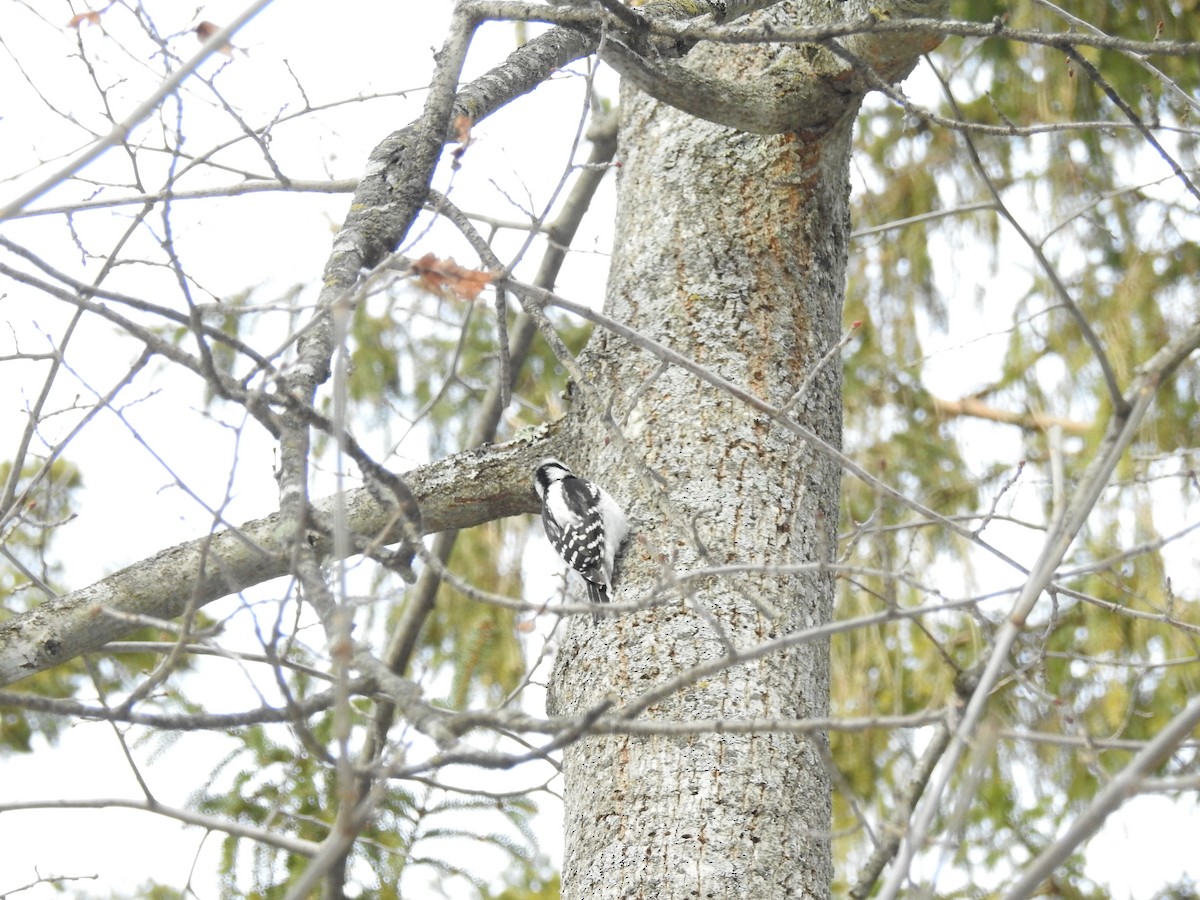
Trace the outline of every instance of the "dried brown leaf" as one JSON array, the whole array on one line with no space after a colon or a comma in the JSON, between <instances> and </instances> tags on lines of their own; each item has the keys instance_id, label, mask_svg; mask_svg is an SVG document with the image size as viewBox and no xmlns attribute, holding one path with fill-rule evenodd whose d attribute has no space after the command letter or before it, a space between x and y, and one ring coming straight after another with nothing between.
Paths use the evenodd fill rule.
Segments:
<instances>
[{"instance_id":1,"label":"dried brown leaf","mask_svg":"<svg viewBox=\"0 0 1200 900\"><path fill-rule=\"evenodd\" d=\"M471 132L473 121L469 116L461 115L454 120L453 126L459 143L452 152L452 169L460 168L462 158L466 150L472 141Z\"/></svg>"},{"instance_id":2,"label":"dried brown leaf","mask_svg":"<svg viewBox=\"0 0 1200 900\"><path fill-rule=\"evenodd\" d=\"M67 27L78 29L82 24L99 25L101 12L93 10L87 10L73 16L67 23Z\"/></svg>"},{"instance_id":3,"label":"dried brown leaf","mask_svg":"<svg viewBox=\"0 0 1200 900\"><path fill-rule=\"evenodd\" d=\"M202 21L194 27L194 32L201 43L205 42L220 30L221 27L209 21ZM219 52L231 57L233 56L233 47L228 43L219 48Z\"/></svg>"},{"instance_id":4,"label":"dried brown leaf","mask_svg":"<svg viewBox=\"0 0 1200 900\"><path fill-rule=\"evenodd\" d=\"M471 130L473 123L471 117L464 115L459 115L454 121L454 127L458 143L464 145L469 144L471 140Z\"/></svg>"},{"instance_id":5,"label":"dried brown leaf","mask_svg":"<svg viewBox=\"0 0 1200 900\"><path fill-rule=\"evenodd\" d=\"M412 271L417 277L422 288L433 293L444 294L449 291L460 299L470 301L475 300L485 287L492 283L494 277L492 273L486 271L465 268L455 263L453 259L441 260L432 253L428 253L412 264Z\"/></svg>"}]
</instances>

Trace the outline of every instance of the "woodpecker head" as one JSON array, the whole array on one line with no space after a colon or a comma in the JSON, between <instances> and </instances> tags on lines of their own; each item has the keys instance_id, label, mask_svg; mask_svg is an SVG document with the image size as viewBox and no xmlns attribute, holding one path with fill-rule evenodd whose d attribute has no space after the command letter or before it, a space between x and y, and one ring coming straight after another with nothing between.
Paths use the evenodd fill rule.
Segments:
<instances>
[{"instance_id":1,"label":"woodpecker head","mask_svg":"<svg viewBox=\"0 0 1200 900\"><path fill-rule=\"evenodd\" d=\"M534 472L534 488L539 498L544 499L546 490L551 485L572 476L572 472L559 460L552 458L547 458L540 463Z\"/></svg>"}]
</instances>

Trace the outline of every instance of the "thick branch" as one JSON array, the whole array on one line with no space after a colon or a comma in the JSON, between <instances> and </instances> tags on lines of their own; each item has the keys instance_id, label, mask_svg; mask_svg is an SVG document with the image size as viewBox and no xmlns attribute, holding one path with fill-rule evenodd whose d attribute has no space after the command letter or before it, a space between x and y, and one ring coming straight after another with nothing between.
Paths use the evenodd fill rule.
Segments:
<instances>
[{"instance_id":1,"label":"thick branch","mask_svg":"<svg viewBox=\"0 0 1200 900\"><path fill-rule=\"evenodd\" d=\"M337 338L332 311L346 306L363 270L373 268L398 246L423 206L441 150L459 115L477 121L547 78L557 67L590 51L592 44L580 35L557 31L529 43L511 55L505 63L459 92L458 78L477 20L457 5L447 40L437 57L438 64L421 119L383 140L373 151L346 220L335 239L326 267L318 308L297 345L297 358L282 386L283 392L305 406L310 405L319 385L328 379ZM309 423L292 422L282 431L280 445L280 534L290 541L292 568L309 594L319 592L320 581L310 549L301 541L308 523ZM403 506L409 488L399 480L386 484ZM363 471L370 478L382 473Z\"/></svg>"},{"instance_id":2,"label":"thick branch","mask_svg":"<svg viewBox=\"0 0 1200 900\"><path fill-rule=\"evenodd\" d=\"M698 117L749 133L771 134L829 128L858 103L873 83L828 52L801 48L783 50L777 62L751 80L738 80L712 76L683 64L636 51L615 39L605 45L604 57L624 78L655 98ZM926 33L901 35L865 33L845 38L846 48L854 59L869 67L876 77L890 83L906 78L922 54L931 51L941 40L940 35ZM903 10L894 10L896 17L933 17L945 12L945 0L906 3Z\"/></svg>"},{"instance_id":3,"label":"thick branch","mask_svg":"<svg viewBox=\"0 0 1200 900\"><path fill-rule=\"evenodd\" d=\"M134 629L130 615L167 620L182 614L190 602L199 606L289 572L286 535L276 514L169 548L87 587L55 599L0 624L0 686L98 649ZM424 533L470 527L500 517L538 511L528 474L539 459L556 451L553 429L530 439L455 456L405 474L404 478L420 504ZM345 495L345 519L358 540L356 550L392 544L401 538L393 510L379 502L364 488ZM320 558L330 558L334 543L327 532L318 528L307 532L308 541ZM315 502L316 525L331 521L338 496ZM105 615L106 610L123 613L119 616Z\"/></svg>"},{"instance_id":4,"label":"thick branch","mask_svg":"<svg viewBox=\"0 0 1200 900\"><path fill-rule=\"evenodd\" d=\"M1137 40L1111 36L1097 30L1088 31L1075 27L1067 31L1008 28L997 18L987 22L918 18L886 10L887 18L867 17L857 21L817 25L739 24L733 27L702 20L648 20L648 33L686 42L709 41L731 44L815 43L868 32L878 36L925 35L955 36L1052 47L1089 47L1126 54L1136 59L1160 57L1188 58L1200 54L1200 41ZM598 16L593 8L573 5L554 6L519 0L478 0L471 9L482 19L546 22L550 24L588 28L598 25ZM756 10L772 4L753 4ZM919 6L927 0L914 0ZM733 16L729 16L721 22L732 21Z\"/></svg>"},{"instance_id":5,"label":"thick branch","mask_svg":"<svg viewBox=\"0 0 1200 900\"><path fill-rule=\"evenodd\" d=\"M476 124L516 98L534 89L555 71L595 50L595 38L562 27L535 38L511 54L502 64L459 90L445 109L438 110L388 136L372 151L365 175L360 182L349 214L335 243L335 250L326 275L339 275L333 297L352 286L360 269L373 267L398 246L424 204L429 184L444 142L455 139L452 123L461 115ZM335 264L342 253L346 255L347 265L342 267Z\"/></svg>"},{"instance_id":6,"label":"thick branch","mask_svg":"<svg viewBox=\"0 0 1200 900\"><path fill-rule=\"evenodd\" d=\"M990 406L977 397L968 396L958 400L932 397L933 410L941 417L973 417L1017 426L1028 431L1043 431L1055 426L1061 428L1065 434L1086 435L1092 428L1091 423L1035 412L1017 412Z\"/></svg>"}]
</instances>

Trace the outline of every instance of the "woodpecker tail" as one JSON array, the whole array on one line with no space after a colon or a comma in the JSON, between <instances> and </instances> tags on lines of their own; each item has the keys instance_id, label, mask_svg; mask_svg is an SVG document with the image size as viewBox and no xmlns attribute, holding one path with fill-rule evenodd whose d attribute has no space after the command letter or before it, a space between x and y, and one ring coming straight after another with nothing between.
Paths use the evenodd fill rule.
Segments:
<instances>
[{"instance_id":1,"label":"woodpecker tail","mask_svg":"<svg viewBox=\"0 0 1200 900\"><path fill-rule=\"evenodd\" d=\"M609 601L607 586L602 582L587 581L587 585L590 602L597 605L602 604L607 604ZM593 614L593 623L599 623L604 616L598 609Z\"/></svg>"}]
</instances>

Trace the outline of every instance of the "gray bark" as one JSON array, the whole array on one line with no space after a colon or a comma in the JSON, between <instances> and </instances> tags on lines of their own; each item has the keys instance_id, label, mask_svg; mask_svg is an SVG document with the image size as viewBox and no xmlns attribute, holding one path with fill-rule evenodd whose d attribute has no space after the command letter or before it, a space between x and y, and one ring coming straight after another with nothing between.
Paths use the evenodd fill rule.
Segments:
<instances>
[{"instance_id":1,"label":"gray bark","mask_svg":"<svg viewBox=\"0 0 1200 900\"><path fill-rule=\"evenodd\" d=\"M167 621L229 594L289 573L288 534L282 515L275 514L172 547L117 572L92 585L48 601L0 624L0 687L99 648L139 627L138 616ZM425 534L469 527L504 516L537 511L538 506L527 476L538 459L558 451L559 441L552 430L481 453L471 451L407 473L404 477L421 509L422 528ZM328 530L336 504L343 503L348 529L360 539L349 549L351 553L371 546L378 550L400 540L401 533L394 509L363 488L315 502L306 542L320 559L332 558L336 548Z\"/></svg>"},{"instance_id":2,"label":"gray bark","mask_svg":"<svg viewBox=\"0 0 1200 900\"><path fill-rule=\"evenodd\" d=\"M591 624L577 620L559 654L549 697L553 715L577 715L609 697L623 703L703 662L734 655L774 636L829 621L833 580L827 572L710 578L670 594L671 573L732 563L791 565L829 560L835 540L840 473L837 463L745 404L615 338L600 336L589 348L580 414L579 465L627 503L637 525L620 565L615 601L657 599L656 605ZM792 409L794 418L837 448L841 432L841 366L837 356L819 365L839 339L848 235L848 173L853 117L863 93L811 83L798 89L824 104L795 123L806 132L759 136L699 120L627 86L622 92L618 218L605 312L780 408L808 381L807 391ZM829 896L831 805L824 737L766 733L694 737L592 736L564 752L566 823L563 898L640 897L824 898ZM729 668L647 708L644 719L797 719L827 715L829 688L828 644L819 642ZM681 65L710 79L748 83L791 67L799 77L813 77L812 67L794 65L797 49L699 46ZM604 432L583 433L610 405L626 440L604 441ZM642 463L657 477L635 478Z\"/></svg>"}]
</instances>

